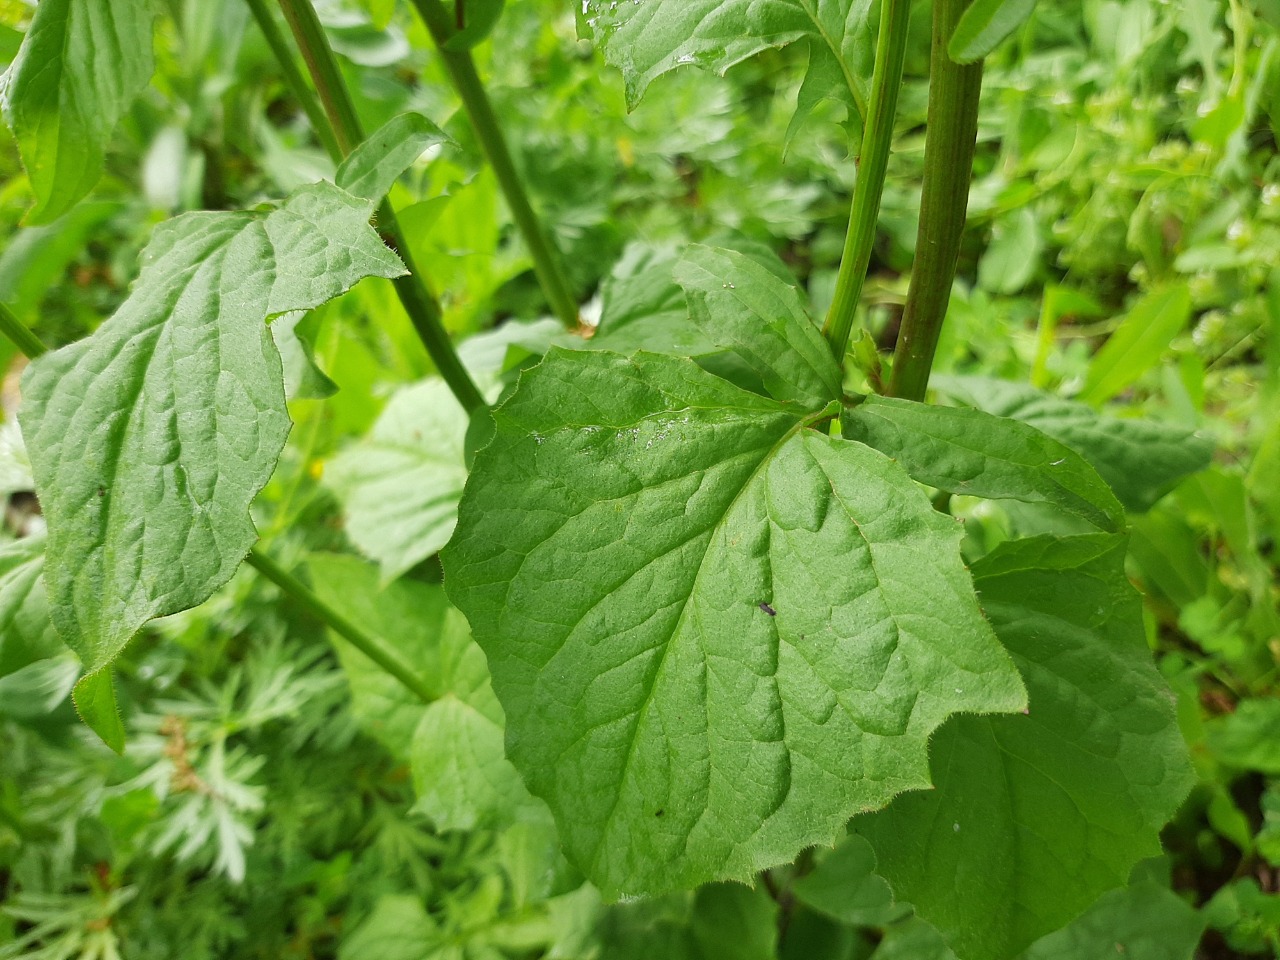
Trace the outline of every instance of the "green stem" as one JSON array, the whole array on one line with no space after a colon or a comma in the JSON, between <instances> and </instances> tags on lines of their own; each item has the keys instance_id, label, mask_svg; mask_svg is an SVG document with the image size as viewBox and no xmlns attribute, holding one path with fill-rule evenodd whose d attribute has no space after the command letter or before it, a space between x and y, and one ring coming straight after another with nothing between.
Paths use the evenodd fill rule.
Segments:
<instances>
[{"instance_id":1,"label":"green stem","mask_svg":"<svg viewBox=\"0 0 1280 960\"><path fill-rule=\"evenodd\" d=\"M873 249L891 146L899 92L901 87L909 28L910 0L884 0L881 17L871 91L847 234L833 302L824 325L824 334L838 363L843 363Z\"/></svg>"},{"instance_id":2,"label":"green stem","mask_svg":"<svg viewBox=\"0 0 1280 960\"><path fill-rule=\"evenodd\" d=\"M13 312L6 304L0 301L0 331L29 359L34 359L49 350L46 346Z\"/></svg>"},{"instance_id":3,"label":"green stem","mask_svg":"<svg viewBox=\"0 0 1280 960\"><path fill-rule=\"evenodd\" d=\"M346 640L425 703L432 703L436 698L426 684L400 656L382 640L353 623L322 600L306 586L263 552L254 547L245 561L309 613Z\"/></svg>"},{"instance_id":4,"label":"green stem","mask_svg":"<svg viewBox=\"0 0 1280 960\"><path fill-rule=\"evenodd\" d=\"M486 406L485 400L461 361L444 327L439 302L428 286L424 275L414 262L392 206L385 199L379 207L377 219L384 240L398 253L410 272L394 282L394 287L414 328L439 372L469 415ZM336 138L340 154L335 159L342 159L365 139L365 133L333 52L310 0L278 0L304 58Z\"/></svg>"},{"instance_id":5,"label":"green stem","mask_svg":"<svg viewBox=\"0 0 1280 960\"><path fill-rule=\"evenodd\" d=\"M316 135L335 162L340 162L343 155L332 126L328 121L322 106L297 65L285 39L267 5L267 0L246 0L258 26L274 55L289 88L307 116Z\"/></svg>"},{"instance_id":6,"label":"green stem","mask_svg":"<svg viewBox=\"0 0 1280 960\"><path fill-rule=\"evenodd\" d=\"M535 273L553 312L567 327L576 328L580 321L578 305L563 269L560 257L542 226L532 206L470 52L449 50L446 44L456 32L456 27L440 0L412 0L436 45L442 61L469 117L478 141L492 168L534 262Z\"/></svg>"},{"instance_id":7,"label":"green stem","mask_svg":"<svg viewBox=\"0 0 1280 960\"><path fill-rule=\"evenodd\" d=\"M969 0L934 0L930 90L928 108L924 178L916 256L888 391L891 396L920 401L924 399L937 344L950 299L965 222L976 141L982 62L962 66L949 59L947 45Z\"/></svg>"}]
</instances>

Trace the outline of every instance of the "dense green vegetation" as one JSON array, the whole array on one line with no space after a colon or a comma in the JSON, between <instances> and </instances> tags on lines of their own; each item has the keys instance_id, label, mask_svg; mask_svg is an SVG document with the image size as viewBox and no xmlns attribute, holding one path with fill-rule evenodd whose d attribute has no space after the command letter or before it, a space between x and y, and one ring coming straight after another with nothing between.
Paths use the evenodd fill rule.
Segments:
<instances>
[{"instance_id":1,"label":"dense green vegetation","mask_svg":"<svg viewBox=\"0 0 1280 960\"><path fill-rule=\"evenodd\" d=\"M235 0L0 0L6 131L0 134L0 499L0 958L802 958L1094 960L1280 956L1280 156L1280 6L1273 0L1083 0L1078 4L940 0L638 0L609 2L328 0ZM873 594L893 642L849 660ZM930 50L931 12L969 8L947 50ZM941 308L946 317L930 373L909 346ZM978 132L964 230L950 205L962 200L974 107ZM926 135L955 155L927 164ZM958 245L955 285L939 246Z\"/></svg>"}]
</instances>

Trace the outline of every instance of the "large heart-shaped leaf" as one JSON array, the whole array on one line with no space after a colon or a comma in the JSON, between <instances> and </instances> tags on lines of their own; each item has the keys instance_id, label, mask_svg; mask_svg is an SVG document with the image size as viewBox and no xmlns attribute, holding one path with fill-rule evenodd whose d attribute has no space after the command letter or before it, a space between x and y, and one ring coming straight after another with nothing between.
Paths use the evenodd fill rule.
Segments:
<instances>
[{"instance_id":1,"label":"large heart-shaped leaf","mask_svg":"<svg viewBox=\"0 0 1280 960\"><path fill-rule=\"evenodd\" d=\"M927 739L950 713L1018 710L1025 700L1020 680L980 613L959 554L960 525L937 512L900 466L867 447L809 429L835 414L742 391L683 358L555 350L522 377L517 393L495 412L496 438L479 454L461 506L457 535L444 554L447 587L485 650L508 721L508 753L532 788L555 812L566 849L606 895L653 893L722 878L744 879L763 867L789 861L807 845L832 842L851 814L881 806L899 791L927 785Z\"/></svg>"}]
</instances>

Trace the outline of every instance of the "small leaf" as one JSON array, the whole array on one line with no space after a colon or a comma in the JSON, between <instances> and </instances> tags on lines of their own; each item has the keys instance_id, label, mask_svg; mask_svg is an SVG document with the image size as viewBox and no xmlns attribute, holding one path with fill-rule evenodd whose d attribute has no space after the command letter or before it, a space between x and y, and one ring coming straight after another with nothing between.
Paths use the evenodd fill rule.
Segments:
<instances>
[{"instance_id":1,"label":"small leaf","mask_svg":"<svg viewBox=\"0 0 1280 960\"><path fill-rule=\"evenodd\" d=\"M976 377L934 377L930 384L942 394L991 414L1023 421L1072 449L1089 461L1128 510L1146 512L1181 479L1207 467L1211 460L1213 444L1189 428L1155 421L1107 416L1084 404L1061 399L1026 385Z\"/></svg>"},{"instance_id":2,"label":"small leaf","mask_svg":"<svg viewBox=\"0 0 1280 960\"><path fill-rule=\"evenodd\" d=\"M344 939L338 951L339 960L424 960L424 958L441 956L439 949L445 937L417 897L399 894L387 894L379 898L372 913Z\"/></svg>"},{"instance_id":3,"label":"small leaf","mask_svg":"<svg viewBox=\"0 0 1280 960\"><path fill-rule=\"evenodd\" d=\"M358 146L340 165L335 176L336 185L349 193L376 204L388 193L397 179L430 147L451 141L449 137L433 123L419 113L404 113L390 120Z\"/></svg>"},{"instance_id":4,"label":"small leaf","mask_svg":"<svg viewBox=\"0 0 1280 960\"><path fill-rule=\"evenodd\" d=\"M553 349L495 413L496 438L479 453L461 505L457 534L443 553L448 593L468 617L493 671L494 687L508 716L507 751L533 791L551 806L568 853L607 897L661 892L715 879L745 879L764 867L790 861L807 845L832 842L851 813L880 806L900 790L925 786L929 733L952 712L1018 710L1024 698L1017 676L980 614L959 555L960 525L938 513L899 466L861 444L832 439L804 427L826 416L743 391L680 358Z\"/></svg>"},{"instance_id":5,"label":"small leaf","mask_svg":"<svg viewBox=\"0 0 1280 960\"><path fill-rule=\"evenodd\" d=\"M505 5L505 0L453 0L455 23L458 27L458 31L447 39L443 45L444 49L451 52L460 52L468 50L479 44L490 35L500 18Z\"/></svg>"},{"instance_id":6,"label":"small leaf","mask_svg":"<svg viewBox=\"0 0 1280 960\"><path fill-rule=\"evenodd\" d=\"M51 623L42 575L45 553L44 536L35 536L0 544L0 677L6 676L38 660L53 656L64 648Z\"/></svg>"},{"instance_id":7,"label":"small leaf","mask_svg":"<svg viewBox=\"0 0 1280 960\"><path fill-rule=\"evenodd\" d=\"M973 0L960 18L948 46L948 54L953 61L963 64L973 63L985 57L1001 42L1027 21L1034 10L1036 0Z\"/></svg>"},{"instance_id":8,"label":"small leaf","mask_svg":"<svg viewBox=\"0 0 1280 960\"><path fill-rule=\"evenodd\" d=\"M445 547L456 525L457 507L467 475L463 454L469 419L444 382L436 377L398 390L365 440L346 450L328 464L325 475L343 503L347 534L360 551L381 564L385 580L392 580Z\"/></svg>"},{"instance_id":9,"label":"small leaf","mask_svg":"<svg viewBox=\"0 0 1280 960\"><path fill-rule=\"evenodd\" d=\"M29 224L49 224L85 196L101 177L105 147L115 126L138 94L148 85L154 66L152 51L153 3L149 0L112 0L108 2L84 2L80 0L41 0L15 60L5 75L0 94L37 202L26 218Z\"/></svg>"},{"instance_id":10,"label":"small leaf","mask_svg":"<svg viewBox=\"0 0 1280 960\"><path fill-rule=\"evenodd\" d=\"M77 712L85 724L111 749L118 754L123 754L125 746L125 730L119 714L112 675L109 666L86 675L77 682L73 691L73 698Z\"/></svg>"},{"instance_id":11,"label":"small leaf","mask_svg":"<svg viewBox=\"0 0 1280 960\"><path fill-rule=\"evenodd\" d=\"M953 494L1054 504L1105 530L1116 531L1124 526L1124 509L1097 473L1078 453L1021 421L995 417L977 410L945 407L872 396L843 416L843 437L863 442L900 462L913 479Z\"/></svg>"},{"instance_id":12,"label":"small leaf","mask_svg":"<svg viewBox=\"0 0 1280 960\"><path fill-rule=\"evenodd\" d=\"M1176 335L1185 328L1191 314L1191 298L1188 285L1181 281L1149 293L1136 303L1091 362L1080 399L1088 403L1100 404L1120 393L1160 360Z\"/></svg>"},{"instance_id":13,"label":"small leaf","mask_svg":"<svg viewBox=\"0 0 1280 960\"><path fill-rule=\"evenodd\" d=\"M1273 699L1247 699L1240 703L1235 712L1213 720L1206 724L1207 743L1216 760L1230 767L1243 770L1253 770L1272 775L1280 775L1280 701Z\"/></svg>"},{"instance_id":14,"label":"small leaf","mask_svg":"<svg viewBox=\"0 0 1280 960\"><path fill-rule=\"evenodd\" d=\"M675 266L674 279L685 291L691 319L715 345L733 351L758 374L771 395L779 401L793 400L819 407L841 396L841 372L820 332L808 316L798 290L753 259L735 251L695 245L688 248Z\"/></svg>"},{"instance_id":15,"label":"small leaf","mask_svg":"<svg viewBox=\"0 0 1280 960\"><path fill-rule=\"evenodd\" d=\"M792 888L797 900L812 909L842 923L859 926L884 926L912 913L909 906L895 904L892 893L887 883L875 873L876 862L874 852L865 839L854 833L843 839L835 849L819 856L818 862L812 871L794 881Z\"/></svg>"},{"instance_id":16,"label":"small leaf","mask_svg":"<svg viewBox=\"0 0 1280 960\"><path fill-rule=\"evenodd\" d=\"M248 507L271 474L288 432L281 361L264 319L322 304L366 276L396 277L404 268L367 224L371 206L327 183L306 186L269 213L194 213L159 225L143 255L143 271L127 301L91 337L35 360L24 375L21 420L49 530L45 574L55 626L92 674L111 662L145 621L200 604L231 577L256 538Z\"/></svg>"},{"instance_id":17,"label":"small leaf","mask_svg":"<svg viewBox=\"0 0 1280 960\"><path fill-rule=\"evenodd\" d=\"M904 795L883 811L856 819L853 827L875 847L880 875L944 935L961 960L1004 960L1081 913L1104 891L1125 884L1135 863L1160 852L1159 832L1195 782L1168 688L1156 669L1145 641L1140 600L1124 573L1125 538L1098 534L1057 540L1042 537L1005 543L974 566L974 578L987 616L1020 667L1031 697L1026 717L954 717L933 739L930 758L936 790Z\"/></svg>"}]
</instances>

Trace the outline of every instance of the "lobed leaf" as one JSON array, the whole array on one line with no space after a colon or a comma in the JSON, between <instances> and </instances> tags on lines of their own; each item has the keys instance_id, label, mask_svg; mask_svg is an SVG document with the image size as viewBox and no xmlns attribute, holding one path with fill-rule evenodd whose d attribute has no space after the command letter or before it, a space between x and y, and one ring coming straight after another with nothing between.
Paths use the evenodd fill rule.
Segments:
<instances>
[{"instance_id":1,"label":"lobed leaf","mask_svg":"<svg viewBox=\"0 0 1280 960\"><path fill-rule=\"evenodd\" d=\"M1037 538L1004 544L974 566L974 578L987 616L1022 671L1031 699L1025 717L955 717L933 738L931 759L935 791L903 795L884 811L858 818L853 827L875 847L880 875L944 935L961 960L1008 958L1081 913L1104 891L1125 884L1135 862L1160 853L1159 830L1178 807L1194 780L1167 686L1156 670L1145 642L1140 600L1124 574L1125 538L1101 534L1062 539Z\"/></svg>"},{"instance_id":2,"label":"lobed leaf","mask_svg":"<svg viewBox=\"0 0 1280 960\"><path fill-rule=\"evenodd\" d=\"M1025 385L978 377L934 377L930 384L944 395L994 415L1023 421L1072 449L1089 461L1127 509L1140 512L1147 510L1184 477L1209 466L1213 444L1187 427L1148 420L1107 416L1084 404L1062 399Z\"/></svg>"},{"instance_id":3,"label":"lobed leaf","mask_svg":"<svg viewBox=\"0 0 1280 960\"><path fill-rule=\"evenodd\" d=\"M192 213L159 225L143 255L143 271L129 298L91 337L37 359L25 373L20 417L49 531L45 574L55 626L92 674L109 664L146 620L196 606L229 579L257 537L249 515L249 504L268 480L289 430L280 359L264 319L324 303L366 276L396 277L404 269L367 223L372 207L328 183L306 186L269 213Z\"/></svg>"},{"instance_id":4,"label":"lobed leaf","mask_svg":"<svg viewBox=\"0 0 1280 960\"><path fill-rule=\"evenodd\" d=\"M153 71L152 28L155 12L151 0L112 0L108 2L84 2L80 0L41 0L17 55L3 79L0 101L16 140L36 201L26 220L33 224L51 223L91 191L101 175L106 144L114 128L137 95L148 85Z\"/></svg>"},{"instance_id":5,"label":"lobed leaf","mask_svg":"<svg viewBox=\"0 0 1280 960\"><path fill-rule=\"evenodd\" d=\"M911 476L922 483L954 494L1054 504L1107 531L1117 531L1125 526L1123 507L1092 466L1074 451L1025 423L971 409L949 408L872 395L842 417L843 436L868 444L898 461Z\"/></svg>"},{"instance_id":6,"label":"lobed leaf","mask_svg":"<svg viewBox=\"0 0 1280 960\"><path fill-rule=\"evenodd\" d=\"M979 612L959 555L960 525L933 510L919 488L891 460L860 444L832 439L805 427L832 415L744 392L681 358L555 350L523 376L515 394L495 412L496 439L479 453L462 502L457 535L443 553L450 596L468 616L508 718L507 752L532 788L554 811L566 850L608 897L660 892L722 878L744 879L763 867L788 862L807 845L832 842L851 813L881 806L899 791L927 785L927 738L948 715L960 711L1017 710L1024 702L1019 679Z\"/></svg>"}]
</instances>

